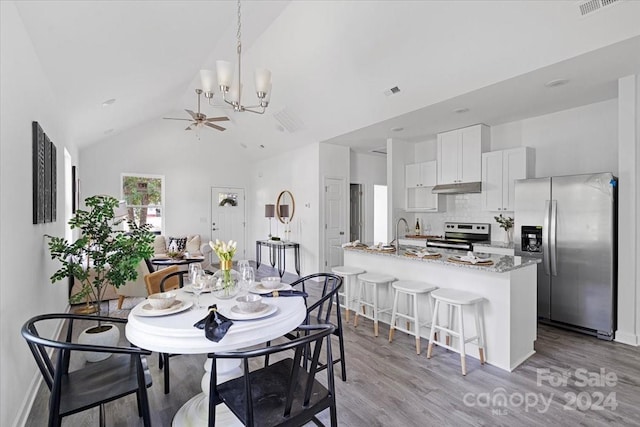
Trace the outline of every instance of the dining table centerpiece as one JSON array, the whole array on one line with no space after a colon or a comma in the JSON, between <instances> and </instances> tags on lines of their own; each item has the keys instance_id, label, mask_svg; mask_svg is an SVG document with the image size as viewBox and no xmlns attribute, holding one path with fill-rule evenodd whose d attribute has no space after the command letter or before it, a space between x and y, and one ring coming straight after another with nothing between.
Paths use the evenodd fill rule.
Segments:
<instances>
[{"instance_id":1,"label":"dining table centerpiece","mask_svg":"<svg viewBox=\"0 0 640 427\"><path fill-rule=\"evenodd\" d=\"M210 241L209 244L218 257L220 262L220 269L214 273L213 287L212 292L217 298L226 299L234 297L239 292L239 288L238 284L240 279L240 274L232 268L233 260L237 247L237 242L230 240L227 242L222 242L216 238L216 242Z\"/></svg>"}]
</instances>

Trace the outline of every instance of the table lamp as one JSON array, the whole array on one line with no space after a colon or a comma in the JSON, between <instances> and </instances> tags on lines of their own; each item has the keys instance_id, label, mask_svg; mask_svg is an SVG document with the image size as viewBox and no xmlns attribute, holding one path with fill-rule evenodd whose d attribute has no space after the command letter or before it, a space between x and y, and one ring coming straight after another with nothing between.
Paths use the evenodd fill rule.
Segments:
<instances>
[{"instance_id":1,"label":"table lamp","mask_svg":"<svg viewBox=\"0 0 640 427\"><path fill-rule=\"evenodd\" d=\"M288 241L288 234L290 231L288 226L289 224L289 205L280 205L279 208L279 216L284 219L285 228L284 229L285 241Z\"/></svg>"},{"instance_id":2,"label":"table lamp","mask_svg":"<svg viewBox=\"0 0 640 427\"><path fill-rule=\"evenodd\" d=\"M275 215L275 205L273 204L266 204L265 207L265 217L270 219L269 220L269 233L268 237L271 239L272 235L271 224L272 219Z\"/></svg>"}]
</instances>

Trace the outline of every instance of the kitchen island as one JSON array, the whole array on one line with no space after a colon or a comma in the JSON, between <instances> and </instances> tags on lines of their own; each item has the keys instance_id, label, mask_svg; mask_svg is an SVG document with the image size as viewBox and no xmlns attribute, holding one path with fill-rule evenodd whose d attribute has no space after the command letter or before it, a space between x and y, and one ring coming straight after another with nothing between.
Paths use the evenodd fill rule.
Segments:
<instances>
[{"instance_id":1,"label":"kitchen island","mask_svg":"<svg viewBox=\"0 0 640 427\"><path fill-rule=\"evenodd\" d=\"M491 265L467 264L451 260L455 255L464 255L464 252L439 249L433 251L440 253L440 258L419 258L402 249L400 253L351 248L347 247L344 251L344 265L363 268L368 272L382 273L394 276L397 280L413 280L427 282L441 288L449 288L467 291L483 296L484 327L486 335L486 362L504 370L511 371L533 354L536 337L537 311L537 260L531 258L495 255L490 256ZM380 288L379 303L381 308L392 306L393 290L389 285L388 289ZM423 320L432 320L427 300L420 302L421 311L420 316ZM469 343L467 347L467 356L477 357L478 353L475 344ZM471 321L465 321L465 327L468 331L468 336L475 335L475 324ZM381 322L390 323L390 312L381 313ZM428 338L429 328L422 328L422 336ZM349 308L354 309L354 302L349 300ZM434 357L438 355L439 348L435 350ZM357 287L352 291L356 297ZM440 316L446 316L443 311Z\"/></svg>"}]
</instances>

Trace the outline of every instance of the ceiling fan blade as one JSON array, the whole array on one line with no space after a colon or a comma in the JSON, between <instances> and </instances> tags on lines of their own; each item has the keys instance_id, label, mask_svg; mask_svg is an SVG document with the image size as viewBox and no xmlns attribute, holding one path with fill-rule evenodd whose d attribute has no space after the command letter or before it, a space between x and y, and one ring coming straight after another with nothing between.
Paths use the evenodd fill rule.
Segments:
<instances>
[{"instance_id":1,"label":"ceiling fan blade","mask_svg":"<svg viewBox=\"0 0 640 427\"><path fill-rule=\"evenodd\" d=\"M229 120L229 118L225 116L220 116L222 117L211 117L206 119L207 122L227 121Z\"/></svg>"},{"instance_id":2,"label":"ceiling fan blade","mask_svg":"<svg viewBox=\"0 0 640 427\"><path fill-rule=\"evenodd\" d=\"M193 120L197 120L198 119L198 115L194 112L190 110L186 109L185 110L186 112L192 116Z\"/></svg>"},{"instance_id":3,"label":"ceiling fan blade","mask_svg":"<svg viewBox=\"0 0 640 427\"><path fill-rule=\"evenodd\" d=\"M189 125L186 129L185 127L185 131L189 131L192 130L192 126L194 125Z\"/></svg>"},{"instance_id":4,"label":"ceiling fan blade","mask_svg":"<svg viewBox=\"0 0 640 427\"><path fill-rule=\"evenodd\" d=\"M204 123L204 125L217 130L221 131L225 131L226 129L220 126L215 125L210 123Z\"/></svg>"},{"instance_id":5,"label":"ceiling fan blade","mask_svg":"<svg viewBox=\"0 0 640 427\"><path fill-rule=\"evenodd\" d=\"M163 119L172 120L189 121L194 121L191 119L175 118L171 118L163 117Z\"/></svg>"}]
</instances>

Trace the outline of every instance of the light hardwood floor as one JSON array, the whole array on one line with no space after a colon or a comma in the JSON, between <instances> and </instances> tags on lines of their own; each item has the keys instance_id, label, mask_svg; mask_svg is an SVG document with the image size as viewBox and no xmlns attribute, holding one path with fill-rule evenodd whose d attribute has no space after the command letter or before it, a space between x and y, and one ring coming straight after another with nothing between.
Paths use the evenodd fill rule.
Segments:
<instances>
[{"instance_id":1,"label":"light hardwood floor","mask_svg":"<svg viewBox=\"0 0 640 427\"><path fill-rule=\"evenodd\" d=\"M379 338L373 338L372 321L364 319L356 329L350 324L344 326L348 382L339 381L339 365L336 365L336 388L339 425L359 427L390 426L593 426L640 426L640 348L609 342L544 325L539 326L535 348L537 353L514 371L509 373L488 365L481 366L476 358L467 357L468 376L461 377L459 355L437 347L431 360L426 359L427 340L422 340L422 355L416 355L414 338L398 331L392 344L387 341L388 326L381 324ZM161 374L155 353L149 360L154 383L149 390L150 404L154 426L170 426L173 415L188 399L200 391L200 383L205 355L173 357L171 361L171 394L163 395ZM135 396L107 404L108 426L141 426L142 422L137 416ZM48 390L41 386L26 426L39 426L46 424ZM65 418L63 426L97 426L97 409ZM566 378L566 384L558 385L551 380ZM328 412L320 418L328 423ZM601 380L601 371L605 374L605 385ZM336 353L338 343L335 339L333 348ZM261 267L261 275L270 273Z\"/></svg>"}]
</instances>

